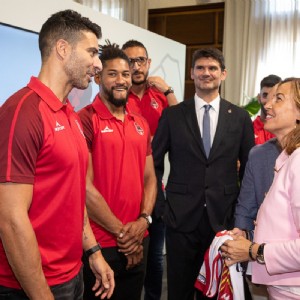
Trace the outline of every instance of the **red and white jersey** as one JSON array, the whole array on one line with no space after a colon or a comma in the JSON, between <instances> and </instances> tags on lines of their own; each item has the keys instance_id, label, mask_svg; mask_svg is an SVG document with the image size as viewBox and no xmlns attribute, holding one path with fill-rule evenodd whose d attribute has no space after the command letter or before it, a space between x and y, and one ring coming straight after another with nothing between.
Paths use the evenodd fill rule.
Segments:
<instances>
[{"instance_id":1,"label":"red and white jersey","mask_svg":"<svg viewBox=\"0 0 300 300\"><path fill-rule=\"evenodd\" d=\"M237 264L233 265L228 268L222 258L219 249L224 242L229 239L231 240L233 238L225 230L217 233L209 248L206 252L204 257L204 261L202 265L198 276L195 283L195 287L208 297L213 297L218 294L217 300L244 300L244 292L242 272L237 271Z\"/></svg>"}]
</instances>

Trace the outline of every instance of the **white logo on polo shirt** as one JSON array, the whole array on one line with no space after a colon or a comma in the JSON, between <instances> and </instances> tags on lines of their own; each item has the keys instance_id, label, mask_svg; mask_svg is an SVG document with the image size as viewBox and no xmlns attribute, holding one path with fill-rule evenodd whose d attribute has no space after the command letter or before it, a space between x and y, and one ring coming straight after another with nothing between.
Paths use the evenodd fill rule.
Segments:
<instances>
[{"instance_id":1,"label":"white logo on polo shirt","mask_svg":"<svg viewBox=\"0 0 300 300\"><path fill-rule=\"evenodd\" d=\"M136 122L135 121L134 125L136 129L136 130L140 135L144 135L144 131L142 127Z\"/></svg>"},{"instance_id":2,"label":"white logo on polo shirt","mask_svg":"<svg viewBox=\"0 0 300 300\"><path fill-rule=\"evenodd\" d=\"M65 129L65 126L64 126L58 123L60 122L56 121L56 127L53 129L56 131L60 131Z\"/></svg>"},{"instance_id":3,"label":"white logo on polo shirt","mask_svg":"<svg viewBox=\"0 0 300 300\"><path fill-rule=\"evenodd\" d=\"M101 129L101 133L108 133L113 132L113 129L110 129L107 125L102 131Z\"/></svg>"},{"instance_id":4,"label":"white logo on polo shirt","mask_svg":"<svg viewBox=\"0 0 300 300\"><path fill-rule=\"evenodd\" d=\"M151 100L150 104L154 109L158 109L159 105L157 101L153 98L151 98Z\"/></svg>"}]
</instances>

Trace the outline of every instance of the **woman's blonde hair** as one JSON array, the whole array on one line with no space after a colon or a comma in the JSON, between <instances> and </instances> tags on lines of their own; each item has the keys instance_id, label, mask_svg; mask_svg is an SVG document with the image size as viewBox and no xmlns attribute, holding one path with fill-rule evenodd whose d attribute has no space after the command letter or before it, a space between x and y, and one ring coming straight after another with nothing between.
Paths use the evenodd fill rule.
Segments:
<instances>
[{"instance_id":1,"label":"woman's blonde hair","mask_svg":"<svg viewBox=\"0 0 300 300\"><path fill-rule=\"evenodd\" d=\"M295 120L295 128L285 137L284 142L285 145L283 147L289 156L290 155L299 147L300 147L300 120ZM280 85L279 86L286 83L290 83L291 85L291 93L297 109L300 111L300 78L288 78L278 84Z\"/></svg>"}]
</instances>

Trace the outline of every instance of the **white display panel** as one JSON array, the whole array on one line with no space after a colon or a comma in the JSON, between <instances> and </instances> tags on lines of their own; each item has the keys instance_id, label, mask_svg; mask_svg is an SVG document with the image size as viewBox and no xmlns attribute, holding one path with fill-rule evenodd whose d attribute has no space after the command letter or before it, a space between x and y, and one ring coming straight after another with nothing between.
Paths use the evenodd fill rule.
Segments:
<instances>
[{"instance_id":1,"label":"white display panel","mask_svg":"<svg viewBox=\"0 0 300 300\"><path fill-rule=\"evenodd\" d=\"M121 45L130 39L135 39L141 41L145 45L152 60L150 75L154 74L163 77L169 85L173 87L179 101L183 100L184 90L185 58L186 46L133 25L99 13L91 9L69 0L53 0L49 1L43 0L8 0L2 2L0 13L0 59L0 105L5 101L7 97L20 88L28 83L31 75L37 75L41 63L37 40L39 35L35 34L40 30L41 26L50 15L60 10L69 9L73 9L97 23L102 27L103 37L100 44L106 39ZM79 109L85 105L93 99L94 95L98 92L98 88L95 84L91 84L89 88L85 91L72 90L70 97L76 109Z\"/></svg>"}]
</instances>

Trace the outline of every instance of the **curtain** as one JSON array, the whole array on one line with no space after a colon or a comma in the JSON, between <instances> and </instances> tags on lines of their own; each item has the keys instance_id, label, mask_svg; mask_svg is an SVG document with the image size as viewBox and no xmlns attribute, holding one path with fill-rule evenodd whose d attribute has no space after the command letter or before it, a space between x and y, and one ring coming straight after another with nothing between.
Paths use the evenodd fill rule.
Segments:
<instances>
[{"instance_id":1,"label":"curtain","mask_svg":"<svg viewBox=\"0 0 300 300\"><path fill-rule=\"evenodd\" d=\"M148 24L148 0L72 0L78 3L85 5L95 10L100 12L130 23L143 28L147 30Z\"/></svg>"},{"instance_id":2,"label":"curtain","mask_svg":"<svg viewBox=\"0 0 300 300\"><path fill-rule=\"evenodd\" d=\"M296 76L300 77L300 56L298 55L300 48L300 20L299 16L300 0L225 0L225 11L224 40L223 49L228 75L224 83L222 94L228 100L239 105L244 105L248 103L250 99L258 94L259 90L259 85L262 78L270 74L275 74L283 78L292 76Z\"/></svg>"}]
</instances>

